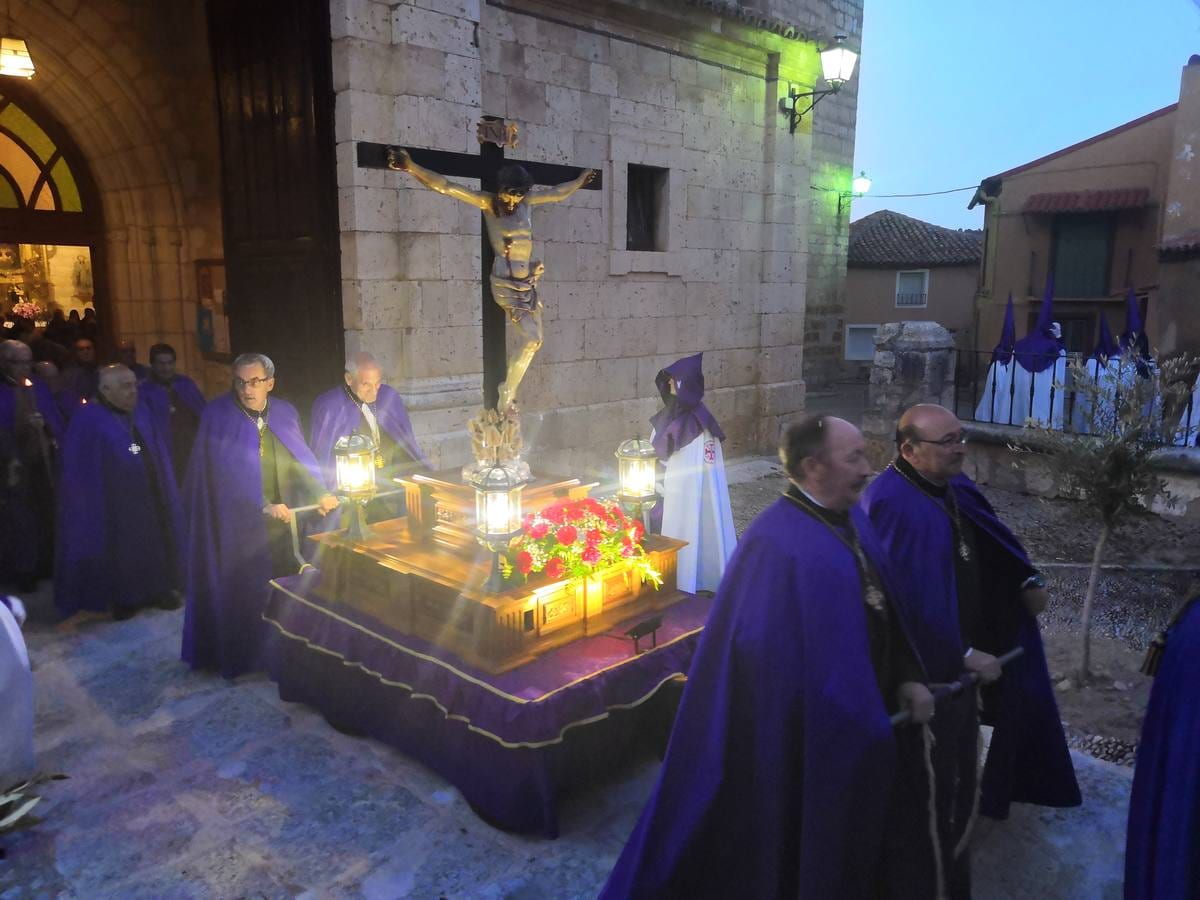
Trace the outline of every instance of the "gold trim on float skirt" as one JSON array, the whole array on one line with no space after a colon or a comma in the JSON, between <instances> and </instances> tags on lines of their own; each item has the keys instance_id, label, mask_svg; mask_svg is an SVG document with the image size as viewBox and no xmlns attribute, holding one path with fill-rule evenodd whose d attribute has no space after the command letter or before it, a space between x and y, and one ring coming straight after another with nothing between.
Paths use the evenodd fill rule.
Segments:
<instances>
[{"instance_id":1,"label":"gold trim on float skirt","mask_svg":"<svg viewBox=\"0 0 1200 900\"><path fill-rule=\"evenodd\" d=\"M262 618L289 639L300 642L315 651L340 660L344 666L360 670L385 686L406 689L412 699L424 699L434 704L447 720L463 722L470 731L486 737L509 749L535 749L561 743L567 730L607 719L612 711L636 708L651 699L666 683L677 680L686 681L686 673L674 672L662 679L645 694L633 702L620 704L607 704L603 713L567 723L561 727L556 737L542 741L511 742L487 730L472 724L469 718L451 712L432 695L418 692L409 684L389 679L359 662L349 659L339 652L315 644L306 637L290 632L264 612ZM281 585L273 578L270 585L288 596L393 648L421 660L438 665L466 681L479 686L508 701L520 704L538 703L561 691L628 663L624 660L567 683L533 700L515 696L468 674L438 658L411 649L312 602ZM702 627L684 633L646 653L654 653L703 631Z\"/></svg>"}]
</instances>

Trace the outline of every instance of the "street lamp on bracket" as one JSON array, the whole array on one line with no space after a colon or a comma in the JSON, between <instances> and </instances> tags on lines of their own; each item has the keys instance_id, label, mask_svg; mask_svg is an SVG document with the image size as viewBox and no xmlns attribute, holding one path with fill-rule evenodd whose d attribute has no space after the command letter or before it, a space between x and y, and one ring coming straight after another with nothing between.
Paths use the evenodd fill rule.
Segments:
<instances>
[{"instance_id":1,"label":"street lamp on bracket","mask_svg":"<svg viewBox=\"0 0 1200 900\"><path fill-rule=\"evenodd\" d=\"M844 45L846 38L845 34L837 34L827 48L820 53L823 80L830 86L826 89L803 92L798 91L794 85L789 84L787 96L779 98L780 113L788 117L790 133L794 134L803 116L810 112L825 96L838 93L853 74L858 54ZM799 108L804 100L808 101L807 106Z\"/></svg>"}]
</instances>

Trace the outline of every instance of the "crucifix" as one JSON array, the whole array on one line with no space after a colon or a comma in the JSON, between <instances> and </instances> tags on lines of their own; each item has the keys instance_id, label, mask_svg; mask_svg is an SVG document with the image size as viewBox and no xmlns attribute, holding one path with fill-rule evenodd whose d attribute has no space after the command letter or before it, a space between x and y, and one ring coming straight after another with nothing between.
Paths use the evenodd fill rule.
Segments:
<instances>
[{"instance_id":1,"label":"crucifix","mask_svg":"<svg viewBox=\"0 0 1200 900\"><path fill-rule=\"evenodd\" d=\"M484 117L476 130L481 149L478 155L359 142L356 150L360 167L405 170L427 187L481 209L481 283L484 407L502 415L515 404L516 389L542 342L541 305L537 297L537 283L545 267L533 260L530 206L563 200L579 189L600 189L600 172L547 163L506 160L503 147L514 145L516 128L495 117ZM506 351L506 318L520 331L522 343L510 364ZM446 181L446 177L478 178L482 189L477 191ZM531 190L535 184L548 190Z\"/></svg>"}]
</instances>

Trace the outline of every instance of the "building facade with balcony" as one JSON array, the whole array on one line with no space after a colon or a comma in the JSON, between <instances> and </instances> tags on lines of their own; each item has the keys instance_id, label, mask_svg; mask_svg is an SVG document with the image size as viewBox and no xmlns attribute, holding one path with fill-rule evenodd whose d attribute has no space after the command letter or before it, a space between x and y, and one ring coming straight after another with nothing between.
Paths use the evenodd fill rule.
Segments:
<instances>
[{"instance_id":1,"label":"building facade with balcony","mask_svg":"<svg viewBox=\"0 0 1200 900\"><path fill-rule=\"evenodd\" d=\"M1011 291L1017 307L1017 335L1022 336L1034 322L1047 277L1054 277L1055 317L1062 325L1066 349L1087 354L1096 345L1102 314L1115 334L1124 327L1124 303L1130 288L1138 298L1151 345L1161 355L1200 349L1200 161L1194 136L1200 132L1200 56L1193 56L1184 70L1179 102L1023 165L984 179L969 206L985 205L984 250L976 303L978 325L976 349L989 351L1000 336L1007 297Z\"/></svg>"},{"instance_id":2,"label":"building facade with balcony","mask_svg":"<svg viewBox=\"0 0 1200 900\"><path fill-rule=\"evenodd\" d=\"M851 223L847 256L845 354L848 367L870 363L874 353L874 336L881 323L923 320L935 321L952 331L961 349L973 347L973 298L977 291L982 231L945 228L884 209Z\"/></svg>"}]
</instances>

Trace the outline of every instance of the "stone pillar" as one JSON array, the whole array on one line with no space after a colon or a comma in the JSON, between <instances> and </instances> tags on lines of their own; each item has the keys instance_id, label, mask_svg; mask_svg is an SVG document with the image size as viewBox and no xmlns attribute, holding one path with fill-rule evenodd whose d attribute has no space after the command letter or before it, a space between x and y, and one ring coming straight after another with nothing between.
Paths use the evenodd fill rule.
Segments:
<instances>
[{"instance_id":1,"label":"stone pillar","mask_svg":"<svg viewBox=\"0 0 1200 900\"><path fill-rule=\"evenodd\" d=\"M1176 242L1193 243L1200 232L1200 199L1194 186L1200 178L1200 55L1193 55L1183 70L1170 154L1166 195L1163 204L1162 243L1168 245ZM1200 325L1195 314L1195 299L1200 280L1200 260L1194 252L1170 254L1160 260L1158 304L1151 303L1147 328L1159 354L1166 355L1200 349Z\"/></svg>"},{"instance_id":2,"label":"stone pillar","mask_svg":"<svg viewBox=\"0 0 1200 900\"><path fill-rule=\"evenodd\" d=\"M863 417L863 431L868 443L868 452L874 465L883 466L894 454L894 435L896 423L904 409L919 403L935 403L953 410L956 361L954 338L946 328L933 321L914 321L882 325L875 338L876 349L870 379L867 408Z\"/></svg>"}]
</instances>

